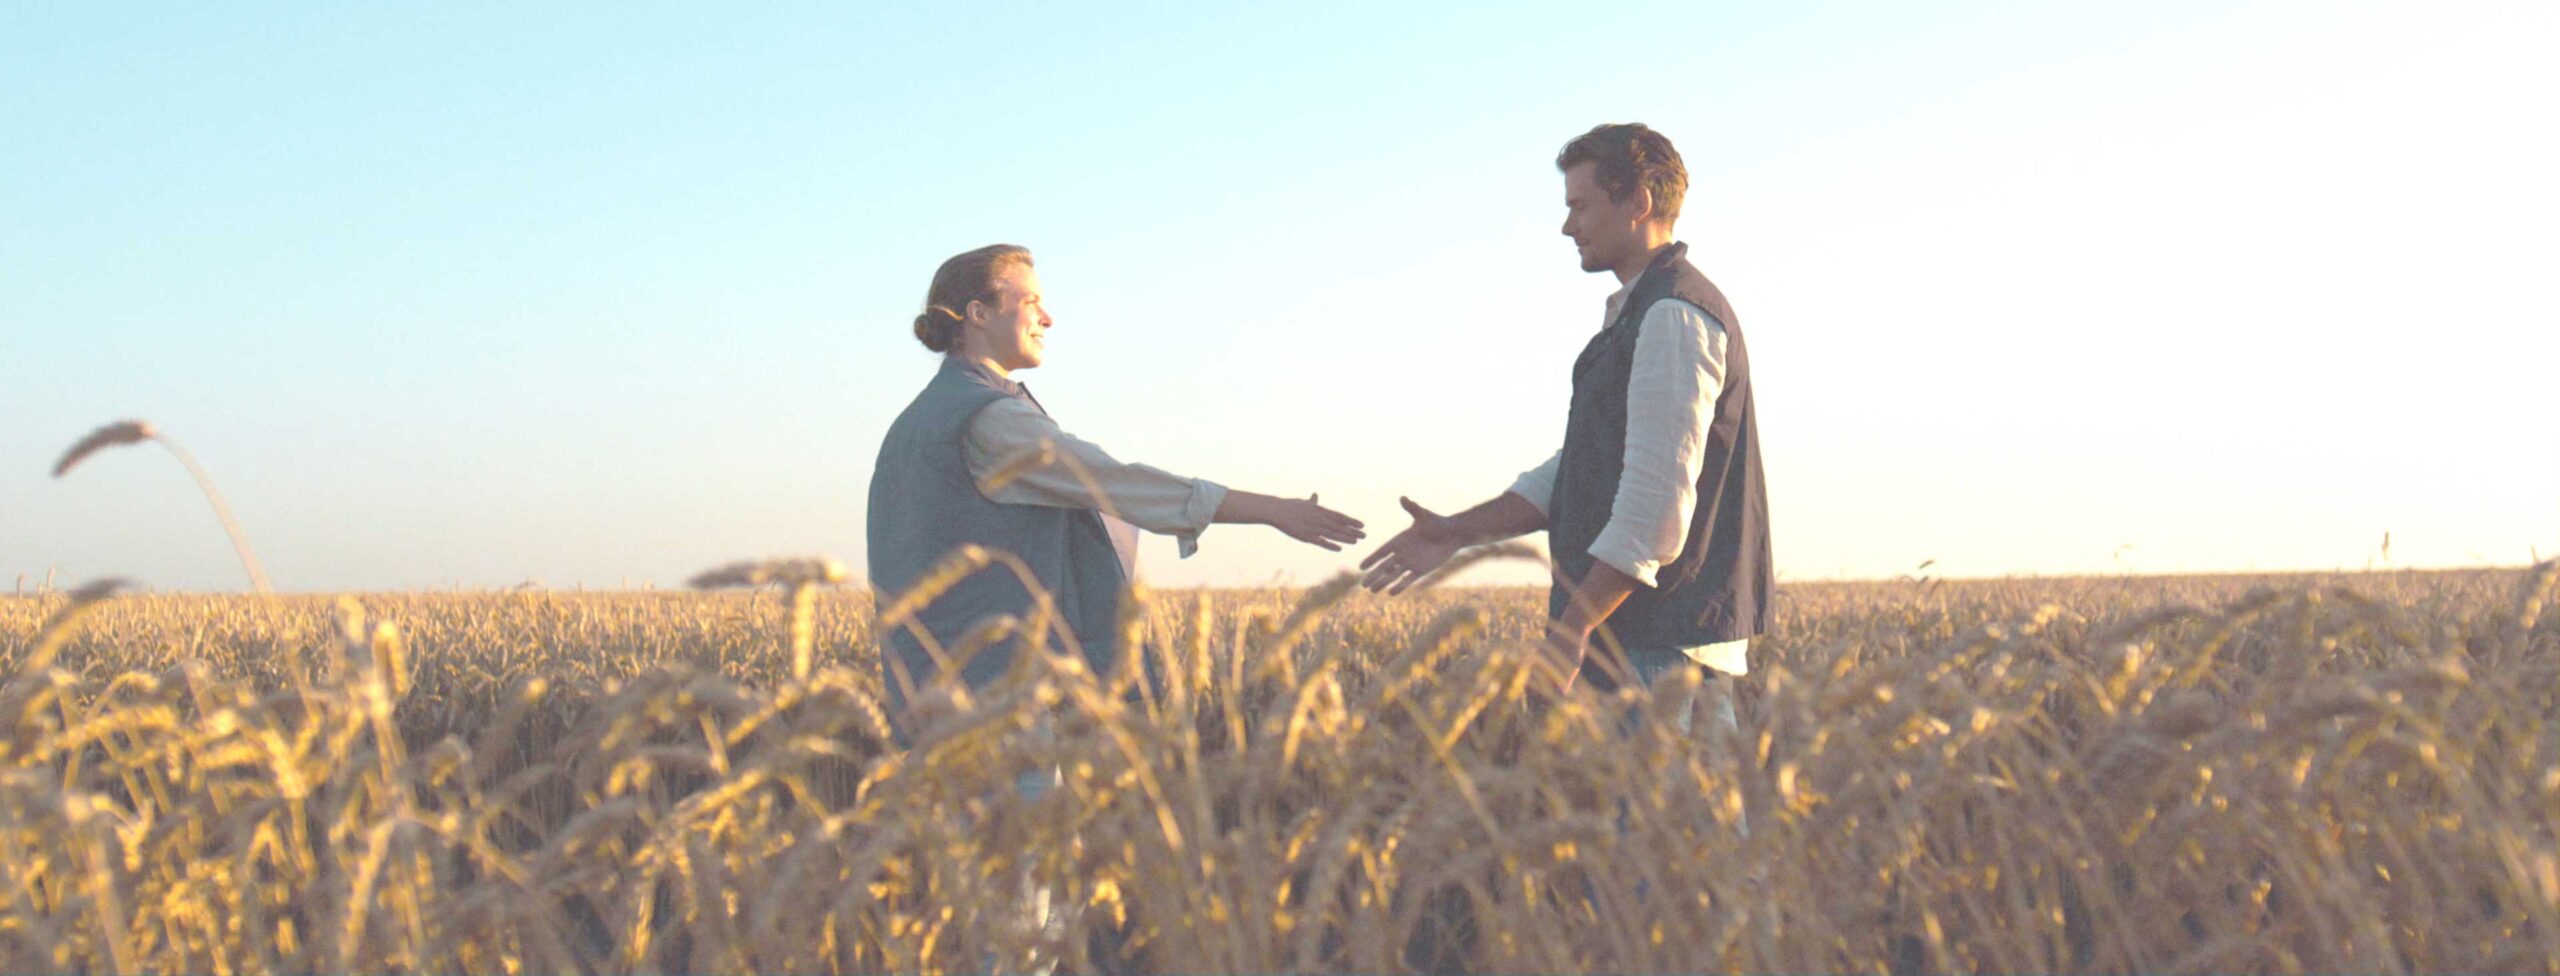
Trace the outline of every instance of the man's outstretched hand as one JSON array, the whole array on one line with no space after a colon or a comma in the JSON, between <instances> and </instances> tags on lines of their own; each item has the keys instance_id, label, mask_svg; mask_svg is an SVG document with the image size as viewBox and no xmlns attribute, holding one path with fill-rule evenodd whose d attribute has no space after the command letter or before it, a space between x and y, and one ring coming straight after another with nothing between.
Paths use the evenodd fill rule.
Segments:
<instances>
[{"instance_id":1,"label":"man's outstretched hand","mask_svg":"<svg viewBox=\"0 0 2560 976\"><path fill-rule=\"evenodd\" d=\"M1361 584L1370 591L1398 595L1445 563L1467 543L1462 532L1453 518L1435 513L1405 498L1400 498L1401 505L1413 519L1413 524L1390 539L1361 561L1360 568L1366 571Z\"/></svg>"}]
</instances>

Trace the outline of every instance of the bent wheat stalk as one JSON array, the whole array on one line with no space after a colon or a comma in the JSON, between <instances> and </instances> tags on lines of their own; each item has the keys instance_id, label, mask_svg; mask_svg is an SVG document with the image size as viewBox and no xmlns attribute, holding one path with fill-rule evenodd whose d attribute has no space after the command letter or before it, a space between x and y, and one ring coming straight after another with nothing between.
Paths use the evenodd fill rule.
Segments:
<instances>
[{"instance_id":1,"label":"bent wheat stalk","mask_svg":"<svg viewBox=\"0 0 2560 976\"><path fill-rule=\"evenodd\" d=\"M272 593L272 588L243 531L207 473L184 448L147 421L123 420L101 427L83 438L66 451L53 470L53 477L60 478L83 459L105 448L149 441L156 442L178 459L203 491L229 536L256 592L263 595Z\"/></svg>"}]
</instances>

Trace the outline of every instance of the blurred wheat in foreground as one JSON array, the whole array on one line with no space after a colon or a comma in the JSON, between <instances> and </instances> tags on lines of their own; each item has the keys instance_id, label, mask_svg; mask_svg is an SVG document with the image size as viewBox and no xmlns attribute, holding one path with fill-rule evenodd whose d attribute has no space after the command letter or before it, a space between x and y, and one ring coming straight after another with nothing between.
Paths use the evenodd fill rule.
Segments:
<instances>
[{"instance_id":1,"label":"blurred wheat in foreground","mask_svg":"<svg viewBox=\"0 0 2560 976\"><path fill-rule=\"evenodd\" d=\"M886 748L867 598L847 593L492 594L262 599L95 594L0 600L0 969L11 971L829 972L1132 968L1160 971L2560 971L2560 613L2543 614L2560 569L2254 581L2212 578L1792 586L1741 690L1742 736L1689 742L1654 720L1621 739L1616 720L1636 698L1524 708L1524 647L1543 601L1527 590L1456 591L1385 603L1333 588L1154 597L1127 625L1144 635L1161 687L1029 654L1009 685L978 697L948 687L920 696L925 726L906 753ZM1026 800L1016 779L1051 771L1058 787Z\"/></svg>"}]
</instances>

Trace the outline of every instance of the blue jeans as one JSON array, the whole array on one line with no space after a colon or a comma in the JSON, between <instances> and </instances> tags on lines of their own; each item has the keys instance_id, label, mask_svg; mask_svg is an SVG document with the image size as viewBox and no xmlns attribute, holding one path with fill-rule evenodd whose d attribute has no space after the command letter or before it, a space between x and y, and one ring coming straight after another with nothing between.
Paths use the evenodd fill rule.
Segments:
<instances>
[{"instance_id":1,"label":"blue jeans","mask_svg":"<svg viewBox=\"0 0 2560 976\"><path fill-rule=\"evenodd\" d=\"M1673 703L1670 714L1680 736L1705 740L1711 754L1730 768L1740 770L1741 759L1730 750L1740 746L1740 734L1733 696L1733 676L1692 660L1682 649L1629 648L1626 653L1634 679L1663 695L1672 693L1663 681L1682 667L1697 669L1701 679L1684 702ZM1645 713L1639 708L1631 708L1622 720L1621 734L1633 734ZM1709 712L1707 728L1700 728L1694 718L1701 707ZM1749 836L1748 818L1737 824L1740 834ZM1621 807L1622 830L1625 810Z\"/></svg>"},{"instance_id":2,"label":"blue jeans","mask_svg":"<svg viewBox=\"0 0 2560 976\"><path fill-rule=\"evenodd\" d=\"M1733 700L1730 676L1689 659L1683 650L1675 648L1629 648L1626 652L1634 680L1649 688L1659 686L1663 679L1683 667L1696 668L1702 679L1687 702L1674 704L1672 711L1676 728L1684 736L1698 734L1694 716L1701 706L1710 712L1709 721L1729 733L1738 733L1738 723ZM1631 723L1641 716L1631 712L1627 719Z\"/></svg>"}]
</instances>

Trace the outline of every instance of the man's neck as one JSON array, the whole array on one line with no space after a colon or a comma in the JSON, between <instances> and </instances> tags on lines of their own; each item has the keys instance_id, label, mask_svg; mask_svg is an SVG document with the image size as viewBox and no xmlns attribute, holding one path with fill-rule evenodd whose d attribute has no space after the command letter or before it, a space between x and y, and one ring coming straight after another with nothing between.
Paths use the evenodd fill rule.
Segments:
<instances>
[{"instance_id":1,"label":"man's neck","mask_svg":"<svg viewBox=\"0 0 2560 976\"><path fill-rule=\"evenodd\" d=\"M1652 264L1655 259L1674 242L1668 228L1657 232L1649 231L1646 236L1647 245L1645 249L1612 269L1623 287L1631 282Z\"/></svg>"}]
</instances>

